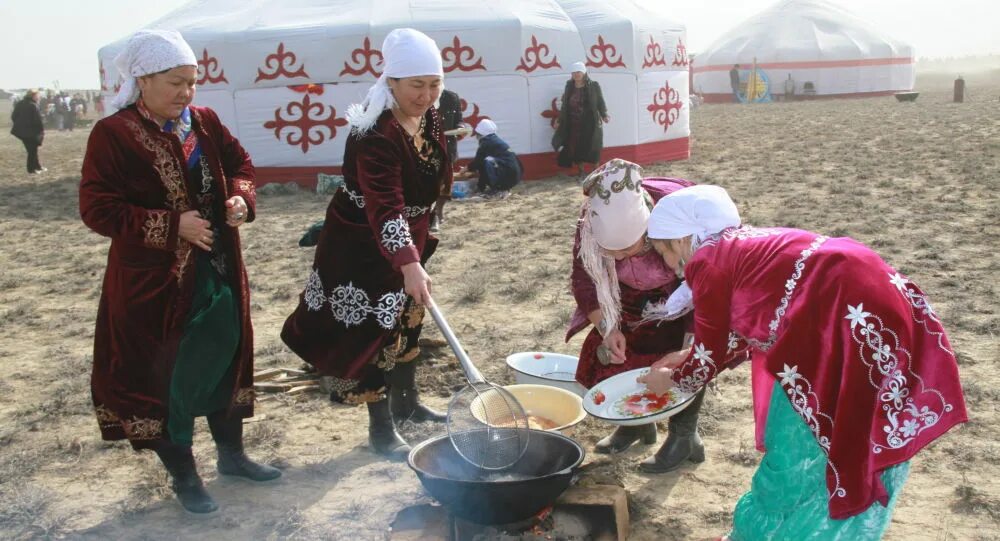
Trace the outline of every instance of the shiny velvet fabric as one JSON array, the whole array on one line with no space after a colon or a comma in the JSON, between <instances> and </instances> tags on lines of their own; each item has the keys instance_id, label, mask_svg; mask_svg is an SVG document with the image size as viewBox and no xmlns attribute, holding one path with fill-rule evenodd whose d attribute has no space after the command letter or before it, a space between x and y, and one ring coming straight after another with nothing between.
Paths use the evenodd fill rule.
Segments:
<instances>
[{"instance_id":1,"label":"shiny velvet fabric","mask_svg":"<svg viewBox=\"0 0 1000 541\"><path fill-rule=\"evenodd\" d=\"M437 199L443 183L450 183L452 176L439 114L432 108L426 115L425 137L436 146L437 163L421 162L412 143L390 111L383 113L373 130L362 137L352 133L347 140L343 169L346 186L335 194L328 207L323 228L319 237L313 267L297 308L286 320L280 336L290 348L321 373L334 377L334 391L343 394L353 391L362 379L369 380L366 364L378 361L380 351L397 336L400 317L406 300L401 265L428 260L438 241L428 233L431 206Z\"/></svg>"},{"instance_id":2,"label":"shiny velvet fabric","mask_svg":"<svg viewBox=\"0 0 1000 541\"><path fill-rule=\"evenodd\" d=\"M826 474L831 518L842 519L861 513L877 500L885 504L888 496L879 475L888 468L906 461L953 426L968 420L955 357L938 317L919 288L866 247L850 238L829 238L797 229L732 228L705 241L688 262L684 273L695 297L695 347L691 355L673 374L680 387L694 389L711 380L737 353L750 349L755 368L770 375L790 398L793 408L805 420L828 459ZM771 396L754 390L758 424ZM755 373L754 382L766 380Z\"/></svg>"},{"instance_id":3,"label":"shiny velvet fabric","mask_svg":"<svg viewBox=\"0 0 1000 541\"><path fill-rule=\"evenodd\" d=\"M660 323L637 324L647 303L663 301L680 285L675 274L667 267L660 256L652 249L645 253L616 262L623 309L621 329L626 339L626 363L602 365L597 358L597 349L604 341L596 329L592 329L586 338L580 352L576 375L577 381L589 388L598 382L625 371L649 366L667 353L681 348L685 329L689 321L684 319ZM571 287L577 306L566 336L566 341L590 324L586 314L599 309L595 284L579 259L580 243L580 227L578 223L574 239ZM668 193L694 184L682 179L660 178L645 178L642 186L655 202Z\"/></svg>"},{"instance_id":4,"label":"shiny velvet fabric","mask_svg":"<svg viewBox=\"0 0 1000 541\"><path fill-rule=\"evenodd\" d=\"M170 382L178 345L188 319L195 281L194 262L196 248L177 236L180 213L199 207L196 196L199 192L185 165L181 141L138 113L134 105L98 122L91 132L82 169L79 204L82 219L89 228L112 240L97 315L91 392L103 438L109 440L128 438L135 448L148 448L165 437ZM224 201L235 194L243 197L249 207L248 222L255 218L254 168L248 155L210 108L191 107L192 123L204 156L204 172L216 180L212 185L215 201ZM238 229L223 226L214 241L230 264L225 280L238 298L240 336L229 406L234 416L247 417L253 414L253 350L248 281L243 264Z\"/></svg>"}]
</instances>

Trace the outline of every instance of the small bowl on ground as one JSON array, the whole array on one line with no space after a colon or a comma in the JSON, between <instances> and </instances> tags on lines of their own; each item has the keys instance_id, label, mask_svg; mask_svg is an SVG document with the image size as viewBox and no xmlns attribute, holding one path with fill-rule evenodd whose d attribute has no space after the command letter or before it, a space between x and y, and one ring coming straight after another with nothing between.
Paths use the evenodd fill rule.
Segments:
<instances>
[{"instance_id":1,"label":"small bowl on ground","mask_svg":"<svg viewBox=\"0 0 1000 541\"><path fill-rule=\"evenodd\" d=\"M561 388L582 396L586 393L586 388L575 380L578 358L573 356L548 352L529 351L512 354L506 358L507 365L514 373L517 384L535 384Z\"/></svg>"}]
</instances>

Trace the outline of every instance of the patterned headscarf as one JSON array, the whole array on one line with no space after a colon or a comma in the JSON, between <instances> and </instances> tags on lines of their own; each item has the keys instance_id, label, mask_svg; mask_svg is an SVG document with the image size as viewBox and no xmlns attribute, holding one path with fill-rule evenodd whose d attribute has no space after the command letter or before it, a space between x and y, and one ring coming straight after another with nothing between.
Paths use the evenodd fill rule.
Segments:
<instances>
[{"instance_id":1,"label":"patterned headscarf","mask_svg":"<svg viewBox=\"0 0 1000 541\"><path fill-rule=\"evenodd\" d=\"M140 92L137 79L144 76L158 73L181 66L198 66L197 58L189 45L177 31L169 30L141 30L130 37L124 50L115 58L114 63L124 80L118 93L110 104L115 110L122 109L135 102L139 97Z\"/></svg>"}]
</instances>

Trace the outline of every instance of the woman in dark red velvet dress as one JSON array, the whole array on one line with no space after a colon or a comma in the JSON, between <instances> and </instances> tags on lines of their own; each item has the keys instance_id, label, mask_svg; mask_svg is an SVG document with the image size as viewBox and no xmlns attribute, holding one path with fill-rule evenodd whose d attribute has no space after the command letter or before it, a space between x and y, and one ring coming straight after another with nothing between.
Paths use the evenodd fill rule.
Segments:
<instances>
[{"instance_id":1,"label":"woman in dark red velvet dress","mask_svg":"<svg viewBox=\"0 0 1000 541\"><path fill-rule=\"evenodd\" d=\"M104 440L128 439L135 449L151 448L156 451L173 478L173 488L186 510L203 513L217 509L197 474L191 448L195 416L206 416L217 447L219 472L260 481L278 478L281 471L249 461L242 446L242 419L253 415L253 351L248 282L242 259L238 227L255 217L254 169L248 155L211 109L191 106L197 77L196 57L178 32L145 30L132 37L116 61L122 73L131 75L114 102L120 111L96 123L88 142L80 187L80 212L85 225L111 240L95 332L92 396Z\"/></svg>"},{"instance_id":2,"label":"woman in dark red velvet dress","mask_svg":"<svg viewBox=\"0 0 1000 541\"><path fill-rule=\"evenodd\" d=\"M286 320L281 336L287 345L322 374L333 378L332 400L355 404L366 403L369 414L369 442L374 451L398 460L405 457L410 448L394 429L393 418L444 421L444 416L418 403L414 380L417 343L425 303L429 298L431 281L423 267L438 243L428 232L432 207L452 177L440 115L433 106L443 87L443 70L439 51L431 38L409 28L391 32L382 47L386 69L363 103L347 110L352 129L346 145L343 170L346 185L331 199L317 246L315 261L296 311Z\"/></svg>"}]
</instances>

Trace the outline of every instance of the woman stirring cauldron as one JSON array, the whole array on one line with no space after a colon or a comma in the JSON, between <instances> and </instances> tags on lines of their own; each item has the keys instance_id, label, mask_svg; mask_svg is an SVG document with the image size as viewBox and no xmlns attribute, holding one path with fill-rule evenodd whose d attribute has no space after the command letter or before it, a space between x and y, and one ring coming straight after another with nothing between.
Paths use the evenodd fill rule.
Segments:
<instances>
[{"instance_id":1,"label":"woman stirring cauldron","mask_svg":"<svg viewBox=\"0 0 1000 541\"><path fill-rule=\"evenodd\" d=\"M692 392L700 390L741 352L750 350L755 371L753 397L759 444L766 452L748 491L736 504L733 529L727 538L737 541L769 539L824 540L874 540L882 537L909 471L909 459L967 417L955 356L939 319L922 290L865 246L849 238L831 238L799 229L742 227L738 211L725 190L717 186L694 186L673 192L659 201L650 215L648 233L662 259L691 286L694 301L695 341L691 350L669 355L640 380L659 395L673 387Z\"/></svg>"}]
</instances>

